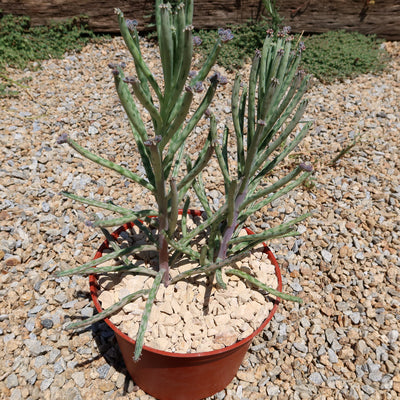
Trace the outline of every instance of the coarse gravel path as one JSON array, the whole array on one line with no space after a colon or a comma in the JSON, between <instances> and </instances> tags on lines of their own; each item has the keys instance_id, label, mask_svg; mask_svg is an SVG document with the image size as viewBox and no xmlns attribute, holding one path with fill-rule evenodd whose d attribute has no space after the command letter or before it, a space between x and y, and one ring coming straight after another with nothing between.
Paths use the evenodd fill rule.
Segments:
<instances>
[{"instance_id":1,"label":"coarse gravel path","mask_svg":"<svg viewBox=\"0 0 400 400\"><path fill-rule=\"evenodd\" d=\"M314 179L296 190L283 202L273 203L266 213L255 215L251 224L254 230L261 230L283 217L313 210L313 217L298 228L303 234L296 239L276 240L270 244L282 268L285 291L299 295L305 300L303 305L284 302L267 328L255 341L232 384L211 399L335 400L400 399L400 351L399 347L400 297L400 43L385 44L392 57L389 69L381 75L366 74L355 79L329 85L315 84L307 96L310 100L306 116L316 121L311 133L289 161L311 161L315 167ZM108 63L126 61L131 68L132 64L120 37L102 43L90 44L79 54L66 54L63 60L45 60L38 70L7 70L11 79L30 79L18 98L1 98L0 133L0 344L0 399L151 399L128 378L112 334L103 322L78 334L71 334L62 327L77 316L90 316L93 312L86 279L80 277L55 279L53 273L60 268L73 267L89 260L102 241L101 234L84 224L92 210L62 197L59 192L63 190L142 208L153 201L147 194L110 172L97 167L64 145L58 145L55 140L63 133L68 133L82 144L108 158L140 171L128 125L116 95ZM219 114L219 128L229 116L229 85L219 89L213 107ZM209 195L216 205L222 200L215 168L211 165L204 174L216 182ZM154 44L144 42L144 56L151 66L159 67ZM190 145L194 154L208 122L203 119ZM334 164L329 164L338 153L358 138L356 145ZM234 75L226 74L231 84Z\"/></svg>"}]
</instances>

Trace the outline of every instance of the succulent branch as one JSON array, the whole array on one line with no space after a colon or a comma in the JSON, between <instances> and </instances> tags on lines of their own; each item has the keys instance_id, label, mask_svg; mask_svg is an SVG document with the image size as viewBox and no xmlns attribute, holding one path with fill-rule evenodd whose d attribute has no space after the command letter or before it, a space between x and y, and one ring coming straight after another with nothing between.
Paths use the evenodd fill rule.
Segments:
<instances>
[{"instance_id":1,"label":"succulent branch","mask_svg":"<svg viewBox=\"0 0 400 400\"><path fill-rule=\"evenodd\" d=\"M71 324L67 325L65 329L74 329L83 328L97 322L109 317L115 314L119 311L126 305L149 293L151 290L143 289L128 295L124 297L118 302L117 302L108 308L97 314L84 320Z\"/></svg>"},{"instance_id":2,"label":"succulent branch","mask_svg":"<svg viewBox=\"0 0 400 400\"><path fill-rule=\"evenodd\" d=\"M224 271L228 275L235 275L247 281L257 287L281 299L302 303L303 301L302 299L296 296L289 295L285 293L280 292L266 285L254 277L250 275L243 271L236 269L232 269Z\"/></svg>"},{"instance_id":3,"label":"succulent branch","mask_svg":"<svg viewBox=\"0 0 400 400\"><path fill-rule=\"evenodd\" d=\"M92 273L94 271L93 268L105 262L116 259L123 256L129 255L135 253L140 253L144 251L154 251L158 249L153 245L144 245L142 246L131 246L126 248L122 248L118 250L93 260L80 266L76 268L66 270L58 272L57 275L59 277L63 276L67 276L83 274L83 275L87 274L88 270L92 269Z\"/></svg>"},{"instance_id":4,"label":"succulent branch","mask_svg":"<svg viewBox=\"0 0 400 400\"><path fill-rule=\"evenodd\" d=\"M139 328L136 340L135 350L133 360L137 361L140 357L144 343L144 337L146 330L152 307L158 290L160 286L162 280L164 276L164 272L160 269L160 270L157 274L154 279L153 284L149 292L145 307Z\"/></svg>"},{"instance_id":5,"label":"succulent branch","mask_svg":"<svg viewBox=\"0 0 400 400\"><path fill-rule=\"evenodd\" d=\"M260 233L247 236L238 235L248 217L300 185L313 172L311 167L302 163L282 176L277 169L285 159L300 143L311 127L311 122L301 121L308 101L302 99L308 87L309 76L297 71L303 47L293 41L287 30L266 36L262 49L256 52L247 82L238 74L235 79L231 95L233 138L229 122L219 138L215 116L210 110L217 88L228 81L218 73L210 74L223 45L234 37L229 29L219 29L215 44L204 64L194 76L191 72L193 47L201 44L201 39L192 35L193 0L188 0L174 7L160 0L156 0L156 22L163 78L159 83L142 56L136 22L125 19L121 10L116 9L121 34L132 57L136 70L136 77L126 77L122 65L110 64L117 94L128 118L145 173L143 177L84 148L64 134L57 143L66 143L89 160L139 184L153 196L156 203L155 208L138 211L65 192L65 197L120 215L103 220L96 220L92 225L102 227L112 252L79 267L60 272L59 276L76 274L129 272L135 274L145 274L154 277L153 288L133 293L95 317L69 327L84 326L114 313L130 301L142 296L147 298L136 342L134 360L139 359L144 343L144 336L156 294L161 284L168 285L197 274L205 274L211 284L215 276L219 289L228 290L222 278L222 268L228 274L235 275L278 297L298 301L296 297L286 295L267 287L250 275L236 269L225 269L249 254L262 242L276 238L296 235L295 226L310 215L301 215ZM224 183L221 189L226 199L215 211L201 173L213 156L218 163ZM125 247L103 228L133 222L145 238L145 243ZM186 143L203 116L210 118L210 128L203 146L195 159L188 154ZM137 267L131 260L141 252L156 251L158 268ZM198 262L199 266L172 278L170 271L178 260L188 258ZM203 208L202 213L198 212L198 224L193 227L188 224L189 205L194 193ZM99 266L114 259L120 260L120 265ZM202 92L197 106L192 108L193 98ZM152 128L147 122L142 110L151 116ZM236 154L232 155L229 144L236 143Z\"/></svg>"}]
</instances>

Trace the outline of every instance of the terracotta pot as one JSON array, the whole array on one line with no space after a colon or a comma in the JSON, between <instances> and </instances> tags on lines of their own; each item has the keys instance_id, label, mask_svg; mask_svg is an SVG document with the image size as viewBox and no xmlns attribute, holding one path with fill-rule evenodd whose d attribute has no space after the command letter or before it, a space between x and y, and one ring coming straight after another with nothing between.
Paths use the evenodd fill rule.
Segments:
<instances>
[{"instance_id":1,"label":"terracotta pot","mask_svg":"<svg viewBox=\"0 0 400 400\"><path fill-rule=\"evenodd\" d=\"M272 318L278 307L279 299L276 299L272 310L261 326L249 336L223 349L208 352L183 354L162 351L144 346L141 357L137 363L133 361L135 341L122 332L108 319L104 320L114 332L127 369L133 380L142 390L160 400L201 400L222 390L229 384L236 374L249 347L253 338L263 330ZM98 287L96 274L89 277L91 295L98 313L102 311L98 298ZM279 267L274 256L268 247L264 244L264 251L274 266L278 282L278 290L282 291L282 280ZM134 224L130 223L119 228L112 235L117 238L121 232L131 229ZM99 258L108 247L108 242L104 241L94 257ZM254 233L246 228L248 234ZM192 211L191 215L200 215Z\"/></svg>"}]
</instances>

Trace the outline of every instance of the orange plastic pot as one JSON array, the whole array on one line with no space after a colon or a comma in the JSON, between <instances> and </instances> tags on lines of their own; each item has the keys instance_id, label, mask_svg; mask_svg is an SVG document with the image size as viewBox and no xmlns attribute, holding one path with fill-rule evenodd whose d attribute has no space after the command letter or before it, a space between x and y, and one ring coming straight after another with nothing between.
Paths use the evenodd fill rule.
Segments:
<instances>
[{"instance_id":1,"label":"orange plastic pot","mask_svg":"<svg viewBox=\"0 0 400 400\"><path fill-rule=\"evenodd\" d=\"M200 400L212 395L224 389L235 376L244 358L253 338L263 330L272 318L276 311L280 300L276 299L272 310L261 326L248 337L220 350L198 353L174 353L157 350L144 345L141 357L137 363L133 361L135 341L122 332L108 319L104 320L114 332L127 369L133 380L142 390L160 400ZM90 275L90 292L98 313L102 311L98 298L98 285L96 275ZM264 244L264 251L274 266L278 282L278 290L282 291L282 279L280 269L274 256L268 247ZM134 225L130 223L119 228L112 234L117 238L121 232L131 229ZM108 247L108 242L104 241L94 257L99 258ZM249 235L254 233L246 228Z\"/></svg>"}]
</instances>

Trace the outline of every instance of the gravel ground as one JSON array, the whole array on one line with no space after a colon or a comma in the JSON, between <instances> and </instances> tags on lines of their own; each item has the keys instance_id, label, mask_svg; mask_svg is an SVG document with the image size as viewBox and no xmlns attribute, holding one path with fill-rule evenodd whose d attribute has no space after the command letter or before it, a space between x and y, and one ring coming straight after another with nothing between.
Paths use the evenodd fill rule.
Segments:
<instances>
[{"instance_id":1,"label":"gravel ground","mask_svg":"<svg viewBox=\"0 0 400 400\"><path fill-rule=\"evenodd\" d=\"M303 297L304 305L284 302L267 329L256 339L232 384L211 399L400 399L399 327L400 323L400 212L400 43L387 43L393 59L388 71L378 76L368 74L352 80L327 86L316 83L309 93L310 100L307 117L316 120L313 130L291 160L314 161L316 171L314 179L290 195L284 203L273 203L267 213L257 215L250 225L258 231L284 215L314 210L313 218L299 228L303 234L299 238L271 242L271 246L282 268L285 290ZM46 60L37 71L7 71L12 79L29 78L29 89L22 89L20 98L1 98L0 142L1 146L0 192L0 399L151 399L127 377L112 334L103 322L78 334L71 334L61 328L72 319L93 314L86 278L55 279L52 274L59 269L77 265L90 259L102 240L101 234L85 225L90 210L59 195L60 189L139 207L152 202L148 195L109 172L96 167L67 147L55 144L57 137L65 132L103 156L140 170L132 145L128 124L117 99L108 63L125 61L132 64L119 37L105 43L88 45L81 54L67 54L63 60ZM229 116L229 85L218 92L214 107L223 114L218 123ZM334 165L329 164L340 150L349 145L358 134L362 135L356 145ZM154 47L149 43L143 52L151 65L158 65ZM210 195L217 204L220 199L219 187L211 167L207 172L216 182ZM206 124L205 119L195 133L199 136ZM193 151L198 138L191 143Z\"/></svg>"}]
</instances>

